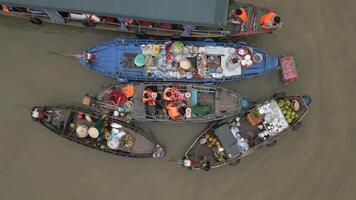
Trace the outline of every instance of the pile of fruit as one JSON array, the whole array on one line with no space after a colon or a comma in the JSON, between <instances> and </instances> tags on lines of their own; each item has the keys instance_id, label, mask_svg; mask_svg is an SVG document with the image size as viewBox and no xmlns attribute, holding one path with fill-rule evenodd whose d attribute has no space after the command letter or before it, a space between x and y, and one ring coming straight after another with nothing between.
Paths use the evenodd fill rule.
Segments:
<instances>
[{"instance_id":1,"label":"pile of fruit","mask_svg":"<svg viewBox=\"0 0 356 200\"><path fill-rule=\"evenodd\" d=\"M278 104L282 111L288 123L290 124L298 117L298 113L297 112L293 110L291 101L287 100L283 100L283 99L278 101Z\"/></svg>"},{"instance_id":2,"label":"pile of fruit","mask_svg":"<svg viewBox=\"0 0 356 200\"><path fill-rule=\"evenodd\" d=\"M214 146L216 146L217 149L221 148L221 145L219 140L213 136L209 134L205 136L207 137L206 138L208 142L208 147L211 148Z\"/></svg>"},{"instance_id":3,"label":"pile of fruit","mask_svg":"<svg viewBox=\"0 0 356 200\"><path fill-rule=\"evenodd\" d=\"M128 134L126 135L125 135L123 140L124 140L125 147L130 149L133 148L135 141L135 139L132 135Z\"/></svg>"},{"instance_id":4,"label":"pile of fruit","mask_svg":"<svg viewBox=\"0 0 356 200\"><path fill-rule=\"evenodd\" d=\"M213 147L217 149L218 151L215 152L217 156L217 158L219 161L220 162L226 160L225 157L225 153L223 151L219 151L219 150L222 146L219 140L212 135L210 134L208 134L204 137L207 139L208 145L209 148L213 148Z\"/></svg>"}]
</instances>

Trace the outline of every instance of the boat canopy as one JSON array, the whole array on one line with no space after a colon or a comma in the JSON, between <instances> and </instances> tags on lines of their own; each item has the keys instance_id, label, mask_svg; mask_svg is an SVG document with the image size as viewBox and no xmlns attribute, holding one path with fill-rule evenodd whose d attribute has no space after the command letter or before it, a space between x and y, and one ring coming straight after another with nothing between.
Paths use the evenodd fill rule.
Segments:
<instances>
[{"instance_id":1,"label":"boat canopy","mask_svg":"<svg viewBox=\"0 0 356 200\"><path fill-rule=\"evenodd\" d=\"M164 22L180 24L190 24L211 27L225 27L227 21L227 17L229 4L229 0L178 0L103 0L99 1L95 0L53 0L49 1L37 0L0 0L1 3L16 6L35 8L52 9L52 10L78 12L89 12L98 15L109 16L126 17L141 20L160 22Z\"/></svg>"},{"instance_id":2,"label":"boat canopy","mask_svg":"<svg viewBox=\"0 0 356 200\"><path fill-rule=\"evenodd\" d=\"M225 124L215 130L215 134L219 139L222 144L223 147L229 157L229 158L233 158L237 156L241 153L241 150L238 148L236 139L232 133L230 128L228 124Z\"/></svg>"}]
</instances>

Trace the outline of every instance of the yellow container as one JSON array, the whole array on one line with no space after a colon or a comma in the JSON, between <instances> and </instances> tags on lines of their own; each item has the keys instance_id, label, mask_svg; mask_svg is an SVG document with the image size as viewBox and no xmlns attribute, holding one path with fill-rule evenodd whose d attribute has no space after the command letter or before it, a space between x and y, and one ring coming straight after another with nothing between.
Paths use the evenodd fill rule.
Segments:
<instances>
[{"instance_id":1,"label":"yellow container","mask_svg":"<svg viewBox=\"0 0 356 200\"><path fill-rule=\"evenodd\" d=\"M156 45L153 45L152 49L152 53L156 55L160 53L160 45L154 44Z\"/></svg>"}]
</instances>

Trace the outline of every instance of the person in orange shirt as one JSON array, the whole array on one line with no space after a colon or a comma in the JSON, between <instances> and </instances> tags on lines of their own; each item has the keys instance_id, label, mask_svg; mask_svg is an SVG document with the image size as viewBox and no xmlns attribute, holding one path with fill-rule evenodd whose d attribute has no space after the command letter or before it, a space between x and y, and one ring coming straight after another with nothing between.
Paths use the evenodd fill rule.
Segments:
<instances>
[{"instance_id":1,"label":"person in orange shirt","mask_svg":"<svg viewBox=\"0 0 356 200\"><path fill-rule=\"evenodd\" d=\"M245 24L247 22L248 18L246 10L243 8L238 8L240 9L233 10L231 11L230 18L231 19L233 24Z\"/></svg>"},{"instance_id":2,"label":"person in orange shirt","mask_svg":"<svg viewBox=\"0 0 356 200\"><path fill-rule=\"evenodd\" d=\"M169 102L166 106L167 112L169 116L169 118L173 120L177 120L177 119L181 117L179 116L183 116L185 115L186 105L183 103L177 103Z\"/></svg>"},{"instance_id":3,"label":"person in orange shirt","mask_svg":"<svg viewBox=\"0 0 356 200\"><path fill-rule=\"evenodd\" d=\"M279 27L281 22L281 18L274 12L272 11L266 14L261 16L260 21L260 23L263 28L267 30L270 30Z\"/></svg>"},{"instance_id":4,"label":"person in orange shirt","mask_svg":"<svg viewBox=\"0 0 356 200\"><path fill-rule=\"evenodd\" d=\"M8 5L4 5L6 4L2 5L2 10L5 12L10 12Z\"/></svg>"},{"instance_id":5,"label":"person in orange shirt","mask_svg":"<svg viewBox=\"0 0 356 200\"><path fill-rule=\"evenodd\" d=\"M124 95L128 98L133 97L135 93L135 89L134 86L130 85L127 85L123 87L122 86L121 90Z\"/></svg>"}]
</instances>

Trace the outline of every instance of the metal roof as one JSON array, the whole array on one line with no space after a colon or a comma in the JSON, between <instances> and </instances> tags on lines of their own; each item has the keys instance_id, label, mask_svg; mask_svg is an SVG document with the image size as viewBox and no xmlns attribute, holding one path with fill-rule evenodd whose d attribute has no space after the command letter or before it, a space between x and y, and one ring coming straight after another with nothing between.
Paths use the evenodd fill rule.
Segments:
<instances>
[{"instance_id":1,"label":"metal roof","mask_svg":"<svg viewBox=\"0 0 356 200\"><path fill-rule=\"evenodd\" d=\"M93 13L98 15L113 16L118 16L151 21L167 22L181 24L190 24L214 27L223 27L226 25L229 0L99 0L21 0L0 0L1 3L12 5L35 8L52 9L60 11L87 12Z\"/></svg>"}]
</instances>

